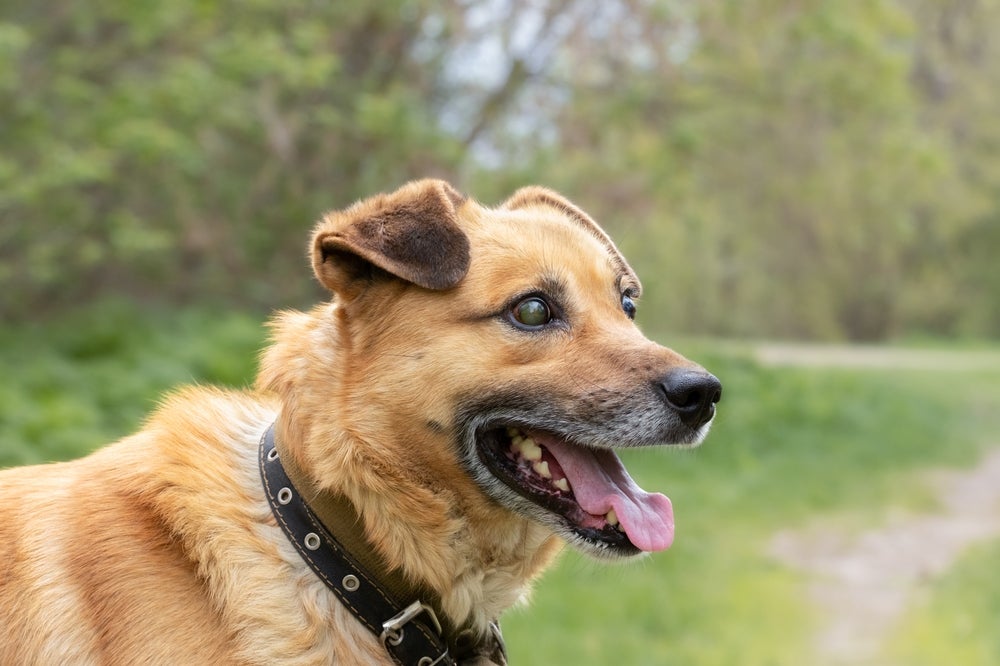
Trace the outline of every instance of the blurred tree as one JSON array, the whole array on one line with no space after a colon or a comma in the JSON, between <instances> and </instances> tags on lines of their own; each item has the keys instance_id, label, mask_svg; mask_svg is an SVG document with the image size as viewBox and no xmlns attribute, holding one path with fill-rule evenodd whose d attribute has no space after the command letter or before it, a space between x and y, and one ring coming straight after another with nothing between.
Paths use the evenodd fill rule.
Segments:
<instances>
[{"instance_id":1,"label":"blurred tree","mask_svg":"<svg viewBox=\"0 0 1000 666\"><path fill-rule=\"evenodd\" d=\"M924 250L922 269L912 289L904 296L912 327L936 332L1000 336L1000 271L997 260L1000 255L1000 123L1000 45L994 37L1000 24L1000 3L996 0L950 0L943 2L912 0L908 5L920 32L915 49L912 80L918 95L921 127L948 146L949 167L958 177L949 193L936 185L934 199L939 205L920 219L921 246Z\"/></svg>"},{"instance_id":2,"label":"blurred tree","mask_svg":"<svg viewBox=\"0 0 1000 666\"><path fill-rule=\"evenodd\" d=\"M882 0L839 4L821 0L496 0L491 2L382 0L363 5L292 0L285 3L180 0L163 6L77 1L51 6L4 7L0 25L0 158L0 316L37 313L101 293L122 292L178 300L226 297L244 304L306 301L301 239L321 211L417 176L446 176L489 202L521 184L536 180L562 189L609 226L637 265L647 286L645 320L673 330L731 335L874 339L914 333L1000 335L1000 279L994 265L1000 246L1000 131L995 121L1000 93L1000 52L990 36L1000 25L1000 0Z\"/></svg>"},{"instance_id":3,"label":"blurred tree","mask_svg":"<svg viewBox=\"0 0 1000 666\"><path fill-rule=\"evenodd\" d=\"M545 148L532 173L580 194L586 208L619 227L615 233L643 266L647 292L660 312L660 326L721 334L872 340L910 333L997 335L998 298L993 257L997 255L997 183L996 140L1000 66L985 33L1000 24L995 2L966 0L949 3L890 2L855 3L746 1L682 2L625 1L573 4L583 15L535 85L534 100L547 100L548 123L536 121L528 144ZM925 90L931 61L945 67L950 81L960 66L963 79L948 96L947 119ZM964 59L940 55L942 38L955 42L961 36ZM498 171L509 176L517 154L511 150ZM981 243L973 255L965 245ZM941 21L961 24L943 30Z\"/></svg>"},{"instance_id":4,"label":"blurred tree","mask_svg":"<svg viewBox=\"0 0 1000 666\"><path fill-rule=\"evenodd\" d=\"M289 292L289 284L309 284L302 276L305 230L325 210L420 174L449 174L461 154L457 142L435 122L435 106L441 103L438 71L447 46L424 37L428 2L383 2L363 5L304 1L240 3L180 0L166 4L66 2L56 7L22 4L0 22L0 94L9 101L0 106L3 146L0 158L0 278L8 287L1 302L6 313L57 306L101 292L123 289L190 299L209 294L253 302ZM449 16L440 14L436 26L443 35L449 31ZM273 280L247 280L248 276L273 276Z\"/></svg>"}]
</instances>

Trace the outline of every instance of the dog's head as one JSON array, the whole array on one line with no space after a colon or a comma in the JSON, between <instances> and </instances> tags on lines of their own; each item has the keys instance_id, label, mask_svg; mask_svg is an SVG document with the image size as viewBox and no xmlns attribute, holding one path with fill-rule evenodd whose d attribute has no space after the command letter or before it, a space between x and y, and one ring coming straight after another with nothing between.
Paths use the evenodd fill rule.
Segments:
<instances>
[{"instance_id":1,"label":"dog's head","mask_svg":"<svg viewBox=\"0 0 1000 666\"><path fill-rule=\"evenodd\" d=\"M667 548L673 539L673 515L668 498L639 489L612 449L663 444L695 444L704 439L722 389L715 377L676 353L647 340L632 323L641 289L638 279L610 239L585 213L552 191L535 187L521 190L499 208L484 208L441 181L420 181L327 216L315 230L311 252L317 278L335 294L334 305L305 316L296 335L309 339L299 347L264 358L264 385L284 391L288 418L297 420L301 438L333 442L307 462L333 484L355 483L361 471L387 492L404 489L418 506L438 502L450 521L471 512L497 520L498 513L558 534L584 551L599 556L625 556ZM350 466L353 482L342 470Z\"/></svg>"}]
</instances>

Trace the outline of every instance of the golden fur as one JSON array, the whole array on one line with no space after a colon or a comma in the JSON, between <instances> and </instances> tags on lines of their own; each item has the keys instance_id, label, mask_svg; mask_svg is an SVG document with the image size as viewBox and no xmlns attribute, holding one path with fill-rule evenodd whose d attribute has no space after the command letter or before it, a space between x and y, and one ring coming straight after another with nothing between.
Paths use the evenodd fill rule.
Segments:
<instances>
[{"instance_id":1,"label":"golden fur","mask_svg":"<svg viewBox=\"0 0 1000 666\"><path fill-rule=\"evenodd\" d=\"M379 641L352 618L312 573L279 531L263 495L256 460L260 433L276 419L278 439L320 487L342 493L360 509L367 538L390 564L437 591L452 622L485 631L488 622L528 595L530 584L561 549L564 540L548 525L512 509L484 491L461 450L466 433L458 413L471 414L487 389L544 400L555 413L573 415L618 395L636 395L635 385L671 368L697 366L644 338L621 311L621 292L637 297L640 284L609 238L584 213L558 195L542 188L525 188L498 209L485 208L438 181L420 181L329 215L318 225L311 248L316 275L335 297L309 312L281 313L272 324L273 344L264 352L255 390L244 392L188 387L167 399L141 431L78 461L0 472L0 664L391 664ZM557 283L572 331L529 336L502 320L512 297Z\"/></svg>"}]
</instances>

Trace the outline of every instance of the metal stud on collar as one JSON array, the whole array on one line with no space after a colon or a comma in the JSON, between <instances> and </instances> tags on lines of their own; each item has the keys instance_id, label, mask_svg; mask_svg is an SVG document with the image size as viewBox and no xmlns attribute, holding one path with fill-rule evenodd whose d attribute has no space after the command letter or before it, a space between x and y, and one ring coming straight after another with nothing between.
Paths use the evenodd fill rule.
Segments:
<instances>
[{"instance_id":1,"label":"metal stud on collar","mask_svg":"<svg viewBox=\"0 0 1000 666\"><path fill-rule=\"evenodd\" d=\"M350 592L358 590L360 586L360 581L354 574L349 574L343 577L342 584L344 589Z\"/></svg>"},{"instance_id":2,"label":"metal stud on collar","mask_svg":"<svg viewBox=\"0 0 1000 666\"><path fill-rule=\"evenodd\" d=\"M321 543L320 537L314 532L310 532L304 536L303 542L306 548L315 551L320 547Z\"/></svg>"}]
</instances>

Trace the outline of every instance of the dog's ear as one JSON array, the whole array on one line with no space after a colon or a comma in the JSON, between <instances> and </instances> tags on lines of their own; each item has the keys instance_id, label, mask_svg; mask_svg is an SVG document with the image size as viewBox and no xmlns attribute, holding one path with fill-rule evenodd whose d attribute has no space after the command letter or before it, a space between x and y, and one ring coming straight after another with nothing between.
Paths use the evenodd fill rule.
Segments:
<instances>
[{"instance_id":1,"label":"dog's ear","mask_svg":"<svg viewBox=\"0 0 1000 666\"><path fill-rule=\"evenodd\" d=\"M390 194L384 194L360 201L346 210L327 214L314 231L311 254L316 276L324 286L345 298L358 294L383 271L406 281L427 289L442 290L457 286L469 268L469 240L457 224L457 211L467 199L444 181L427 179L413 182Z\"/></svg>"}]
</instances>

